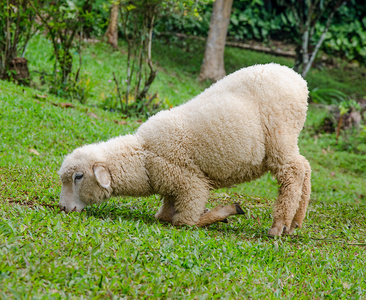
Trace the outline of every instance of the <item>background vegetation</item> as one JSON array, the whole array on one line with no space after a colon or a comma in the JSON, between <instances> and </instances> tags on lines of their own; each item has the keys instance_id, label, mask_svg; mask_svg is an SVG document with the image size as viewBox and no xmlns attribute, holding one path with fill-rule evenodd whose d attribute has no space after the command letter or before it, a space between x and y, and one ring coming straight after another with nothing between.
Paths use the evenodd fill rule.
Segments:
<instances>
[{"instance_id":1,"label":"background vegetation","mask_svg":"<svg viewBox=\"0 0 366 300\"><path fill-rule=\"evenodd\" d=\"M73 79L79 69L79 79L70 85L79 87L69 94L62 86L55 90L47 77L57 73L53 44L42 31L29 40L25 53L32 79L29 87L0 80L0 298L9 299L102 299L106 298L119 299L171 298L176 299L301 298L317 298L364 299L366 295L365 267L366 225L364 216L366 200L366 132L363 118L357 126L342 127L337 141L338 114L346 107L346 115L352 112L347 105L352 99L359 101L351 106L362 114L362 100L366 94L364 82L366 70L363 65L331 57L332 65L319 60L306 79L315 100L332 106L310 102L307 121L299 140L301 153L309 159L312 167L312 199L304 226L293 235L274 239L266 235L271 223L272 206L277 192L276 180L269 173L257 181L211 192L209 207L239 201L247 214L232 218L228 224L216 224L207 228L178 228L157 222L153 216L161 203L158 196L143 198L114 198L99 207L89 207L81 214L62 214L57 205L61 186L57 172L65 155L81 145L106 140L117 135L134 132L150 113L128 115L119 112L113 73L119 78L126 79L127 43L121 38L118 52L94 37L103 34L106 26L95 27L95 22L89 29L90 38L86 39L77 38L71 54L73 58ZM197 81L204 50L204 41L160 35L156 32L153 40L152 55L158 74L150 90L166 108L184 103L208 87L211 83ZM293 59L228 47L225 52L226 71L230 73L240 68L258 63L276 62L292 67ZM103 20L109 17L101 2L95 1L95 20ZM82 101L75 95L83 91L86 101Z\"/></svg>"},{"instance_id":2,"label":"background vegetation","mask_svg":"<svg viewBox=\"0 0 366 300\"><path fill-rule=\"evenodd\" d=\"M239 0L233 2L231 17L228 33L229 40L251 41L254 40L269 44L273 41L282 41L290 44L295 44L298 37L298 28L295 17L289 8L285 5L286 1L272 0ZM335 55L364 64L366 60L365 48L366 44L366 8L363 1L351 0L346 2L339 9L335 16L322 48L323 52L331 55ZM207 36L210 23L210 18L212 7L205 4L198 7L199 17L188 15L184 18L178 15L173 15L165 18L157 24L158 31L179 32L197 36ZM325 14L315 26L315 38L319 38L327 20Z\"/></svg>"}]
</instances>

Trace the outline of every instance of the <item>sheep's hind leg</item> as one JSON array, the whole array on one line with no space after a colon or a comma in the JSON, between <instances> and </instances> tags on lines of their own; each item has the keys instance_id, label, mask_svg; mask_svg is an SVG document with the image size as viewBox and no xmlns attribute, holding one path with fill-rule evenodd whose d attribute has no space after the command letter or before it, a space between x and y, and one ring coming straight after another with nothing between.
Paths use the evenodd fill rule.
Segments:
<instances>
[{"instance_id":1,"label":"sheep's hind leg","mask_svg":"<svg viewBox=\"0 0 366 300\"><path fill-rule=\"evenodd\" d=\"M176 211L174 207L174 200L172 197L168 196L164 196L163 199L163 203L159 210L155 215L155 218L161 221L165 222L172 223L173 217L175 215Z\"/></svg>"},{"instance_id":2,"label":"sheep's hind leg","mask_svg":"<svg viewBox=\"0 0 366 300\"><path fill-rule=\"evenodd\" d=\"M305 168L302 156L298 156L289 163L282 166L276 170L276 175L279 185L280 183L279 195L274 207L273 218L273 223L272 227L269 231L269 235L276 236L280 236L286 226L285 232L289 228L290 228L296 212L297 212L301 198L305 174Z\"/></svg>"},{"instance_id":3,"label":"sheep's hind leg","mask_svg":"<svg viewBox=\"0 0 366 300\"><path fill-rule=\"evenodd\" d=\"M310 200L311 186L311 168L309 162L305 159L307 158L303 157L303 161L305 169L305 176L304 181L302 187L302 193L300 203L296 213L292 221L292 223L290 229L284 233L291 234L292 234L296 228L301 228L302 226L303 221L305 217L308 205Z\"/></svg>"},{"instance_id":4,"label":"sheep's hind leg","mask_svg":"<svg viewBox=\"0 0 366 300\"><path fill-rule=\"evenodd\" d=\"M239 204L238 203L234 203L234 204L224 206L222 205L216 207L211 210L207 211L203 214L201 216L196 226L200 227L210 225L217 222L227 222L228 217L233 215L244 214L244 213Z\"/></svg>"}]
</instances>

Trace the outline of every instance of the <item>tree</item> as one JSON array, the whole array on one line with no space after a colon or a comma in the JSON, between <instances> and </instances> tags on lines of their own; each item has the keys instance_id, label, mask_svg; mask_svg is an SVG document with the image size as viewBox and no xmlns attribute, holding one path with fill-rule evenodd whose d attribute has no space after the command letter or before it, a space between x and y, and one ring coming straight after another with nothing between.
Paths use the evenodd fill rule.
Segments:
<instances>
[{"instance_id":1,"label":"tree","mask_svg":"<svg viewBox=\"0 0 366 300\"><path fill-rule=\"evenodd\" d=\"M110 28L114 24L118 24L118 31L126 42L127 52L126 73L122 78L118 78L114 72L113 77L116 84L115 94L111 95L108 99L106 106L111 109L118 109L127 115L145 114L148 115L157 111L161 105L157 93L149 93L152 85L158 73L153 61L153 46L154 28L156 21L160 18L173 15L198 15L197 7L213 0L111 0L112 6L110 21ZM106 35L110 33L113 39L118 37L112 34L116 28L112 29L108 28ZM112 40L111 45L117 45L117 40ZM119 11L116 13L112 11L117 7Z\"/></svg>"},{"instance_id":2,"label":"tree","mask_svg":"<svg viewBox=\"0 0 366 300\"><path fill-rule=\"evenodd\" d=\"M119 48L118 47L118 20L119 8L120 2L118 1L113 1L110 14L110 18L107 30L105 34L107 38L107 43L109 43L115 49Z\"/></svg>"},{"instance_id":3,"label":"tree","mask_svg":"<svg viewBox=\"0 0 366 300\"><path fill-rule=\"evenodd\" d=\"M56 61L55 66L55 72L58 66L61 70L61 83L65 85L67 84L72 69L73 61L71 51L75 43L73 43L77 33L80 29L80 25L83 24L82 9L74 4L72 1L60 0L56 0L51 2L47 2L41 7L42 0L39 0L33 4L32 0L31 3L38 16L47 30L48 36L51 40Z\"/></svg>"},{"instance_id":4,"label":"tree","mask_svg":"<svg viewBox=\"0 0 366 300\"><path fill-rule=\"evenodd\" d=\"M233 0L216 0L214 3L210 23L210 27L206 43L206 47L199 77L200 80L204 80L208 79L216 81L224 77L226 74L224 66L224 53L227 31L230 20L230 17Z\"/></svg>"},{"instance_id":5,"label":"tree","mask_svg":"<svg viewBox=\"0 0 366 300\"><path fill-rule=\"evenodd\" d=\"M27 65L27 61L24 57L25 51L28 43L31 38L37 31L40 27L35 21L35 13L31 8L28 0L15 0L11 1L7 0L0 0L0 14L3 18L0 18L0 79L12 79L19 82L26 82L29 78L29 74Z\"/></svg>"},{"instance_id":6,"label":"tree","mask_svg":"<svg viewBox=\"0 0 366 300\"><path fill-rule=\"evenodd\" d=\"M295 18L299 37L296 41L297 42L295 63L294 66L294 70L300 73L305 79L312 65L319 50L323 43L332 21L335 14L342 4L348 1L343 0L292 0L290 1L281 1L281 3L289 8L288 13L292 13ZM315 26L320 24L318 23L323 20L324 25L322 30L320 36L316 36Z\"/></svg>"},{"instance_id":7,"label":"tree","mask_svg":"<svg viewBox=\"0 0 366 300\"><path fill-rule=\"evenodd\" d=\"M125 104L123 104L122 97L118 86L118 94L122 109L127 113L128 107L132 105L135 111L139 113L143 112L146 107L150 105L155 98L156 94L150 97L148 95L148 91L156 76L157 72L152 62L151 52L154 22L161 9L161 1L157 0L135 0L127 2L122 2L120 6L120 11L122 30L127 43L127 75L123 85L123 93ZM130 103L131 98L134 103Z\"/></svg>"},{"instance_id":8,"label":"tree","mask_svg":"<svg viewBox=\"0 0 366 300\"><path fill-rule=\"evenodd\" d=\"M160 102L156 103L152 102L159 97L157 93L150 95L149 91L157 75L157 69L153 62L152 56L153 36L154 25L157 19L165 16L177 13L188 14L194 11L198 1L196 0L129 0L121 0L119 5L120 29L127 44L127 72L126 76L123 80L119 80L114 76L117 88L117 98L122 111L126 114L132 114L151 113L151 108L156 109L160 104ZM201 2L206 2L210 0L201 0Z\"/></svg>"}]
</instances>

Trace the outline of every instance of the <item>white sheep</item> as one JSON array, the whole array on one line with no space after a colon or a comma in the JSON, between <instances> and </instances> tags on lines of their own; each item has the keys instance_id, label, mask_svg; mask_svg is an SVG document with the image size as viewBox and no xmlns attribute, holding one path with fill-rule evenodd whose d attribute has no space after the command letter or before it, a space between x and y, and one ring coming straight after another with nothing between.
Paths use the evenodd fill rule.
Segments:
<instances>
[{"instance_id":1,"label":"white sheep","mask_svg":"<svg viewBox=\"0 0 366 300\"><path fill-rule=\"evenodd\" d=\"M87 205L101 202L112 196L147 196L153 194L161 194L163 204L155 217L160 220L170 222L175 225L189 225L204 226L219 221L225 221L227 216L243 213L238 204L217 207L210 211L205 209L210 189L225 187L255 179L269 171L277 178L279 185L279 195L274 207L272 228L268 231L270 235L281 235L283 230L287 233L292 233L296 227L301 227L310 197L310 178L311 170L308 162L299 152L298 137L306 119L308 91L306 82L301 76L289 68L275 64L265 64L241 69L219 81L190 101L170 110L160 112L141 125L135 134L117 137L105 142L84 146L75 150L66 157L59 172L63 184L59 204L64 211L80 211Z\"/></svg>"}]
</instances>

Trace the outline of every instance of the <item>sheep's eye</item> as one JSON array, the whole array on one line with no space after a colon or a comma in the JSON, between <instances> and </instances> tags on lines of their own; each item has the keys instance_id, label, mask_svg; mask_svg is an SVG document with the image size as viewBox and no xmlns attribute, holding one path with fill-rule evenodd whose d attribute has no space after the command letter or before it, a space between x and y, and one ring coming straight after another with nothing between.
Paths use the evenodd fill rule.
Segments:
<instances>
[{"instance_id":1,"label":"sheep's eye","mask_svg":"<svg viewBox=\"0 0 366 300\"><path fill-rule=\"evenodd\" d=\"M79 179L83 178L83 174L76 174L75 176L75 180L81 180Z\"/></svg>"}]
</instances>

